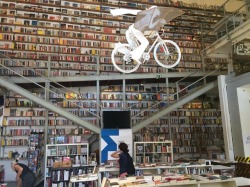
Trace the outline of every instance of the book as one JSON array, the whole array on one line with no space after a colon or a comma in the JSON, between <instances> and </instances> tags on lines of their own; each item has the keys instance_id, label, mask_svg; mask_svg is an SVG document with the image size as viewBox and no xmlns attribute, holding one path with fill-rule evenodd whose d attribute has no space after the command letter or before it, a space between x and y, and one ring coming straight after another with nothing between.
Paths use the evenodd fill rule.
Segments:
<instances>
[{"instance_id":1,"label":"book","mask_svg":"<svg viewBox=\"0 0 250 187\"><path fill-rule=\"evenodd\" d=\"M119 183L117 182L113 182L109 184L110 186L111 187L119 187Z\"/></svg>"},{"instance_id":2,"label":"book","mask_svg":"<svg viewBox=\"0 0 250 187\"><path fill-rule=\"evenodd\" d=\"M59 136L57 137L56 138L56 144L64 144L65 142L65 137L63 136Z\"/></svg>"}]
</instances>

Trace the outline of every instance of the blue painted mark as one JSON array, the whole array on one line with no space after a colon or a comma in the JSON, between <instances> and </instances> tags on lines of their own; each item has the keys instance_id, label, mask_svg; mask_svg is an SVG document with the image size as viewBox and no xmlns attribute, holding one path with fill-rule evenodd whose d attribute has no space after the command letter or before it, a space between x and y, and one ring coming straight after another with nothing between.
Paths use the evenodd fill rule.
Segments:
<instances>
[{"instance_id":1,"label":"blue painted mark","mask_svg":"<svg viewBox=\"0 0 250 187\"><path fill-rule=\"evenodd\" d=\"M108 157L108 151L116 151L117 149L117 143L115 142L114 141L110 136L119 136L119 130L110 130L106 129L101 131L101 136L102 140L104 140L107 144L107 146L100 151L102 151L101 158L101 163L105 163L107 161Z\"/></svg>"}]
</instances>

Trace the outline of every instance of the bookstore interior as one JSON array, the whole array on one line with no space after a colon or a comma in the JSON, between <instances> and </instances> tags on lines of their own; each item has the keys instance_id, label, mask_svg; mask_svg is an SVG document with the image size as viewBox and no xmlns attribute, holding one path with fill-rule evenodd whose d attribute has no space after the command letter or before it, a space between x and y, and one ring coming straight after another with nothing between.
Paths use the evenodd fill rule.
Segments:
<instances>
[{"instance_id":1,"label":"bookstore interior","mask_svg":"<svg viewBox=\"0 0 250 187\"><path fill-rule=\"evenodd\" d=\"M210 1L198 0L69 0L0 0L0 183L0 187L10 187L15 181L16 174L10 167L12 161L18 158L20 163L27 165L36 175L36 186L53 187L125 187L154 186L221 187L250 186L250 132L248 115L250 110L250 0L214 0ZM124 141L128 146L135 168L135 175L120 178L118 160L111 157L112 153L118 150L118 145Z\"/></svg>"}]
</instances>

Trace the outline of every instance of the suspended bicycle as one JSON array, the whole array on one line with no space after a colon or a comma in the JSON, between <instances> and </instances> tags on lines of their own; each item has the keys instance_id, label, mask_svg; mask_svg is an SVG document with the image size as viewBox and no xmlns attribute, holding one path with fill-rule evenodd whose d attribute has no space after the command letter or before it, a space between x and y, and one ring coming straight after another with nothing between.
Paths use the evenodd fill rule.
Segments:
<instances>
[{"instance_id":1,"label":"suspended bicycle","mask_svg":"<svg viewBox=\"0 0 250 187\"><path fill-rule=\"evenodd\" d=\"M143 40L138 39L134 32L126 32L126 36L128 43L117 43L114 48L111 55L111 59L113 64L118 71L125 73L131 73L136 71L140 66L150 60L153 52L153 56L155 60L161 67L168 68L172 68L176 66L180 62L181 56L181 52L179 47L174 41L170 40L165 40L161 38L161 36L156 29L162 27L167 22L166 18L161 17L166 17L166 13L163 14L162 12L166 12L166 8L155 7L154 10L150 9L150 13L148 13L149 10L144 11L138 13L136 20L135 27L142 32L148 31L150 33L150 37L155 39L151 45L146 46L146 48L141 55L137 59L133 58L132 52L140 46ZM170 8L167 10L167 14L170 20L182 14L182 11L176 11L176 8ZM156 21L154 21L154 18L157 18ZM145 23L145 19L146 20L148 24ZM149 15L150 19L146 16ZM151 28L150 25L154 25Z\"/></svg>"}]
</instances>

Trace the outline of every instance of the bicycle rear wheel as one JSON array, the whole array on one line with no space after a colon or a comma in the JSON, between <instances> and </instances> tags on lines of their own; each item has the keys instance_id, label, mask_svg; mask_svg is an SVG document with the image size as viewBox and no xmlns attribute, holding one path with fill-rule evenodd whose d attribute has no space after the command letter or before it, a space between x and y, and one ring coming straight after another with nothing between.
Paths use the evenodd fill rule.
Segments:
<instances>
[{"instance_id":1,"label":"bicycle rear wheel","mask_svg":"<svg viewBox=\"0 0 250 187\"><path fill-rule=\"evenodd\" d=\"M157 43L154 49L154 57L157 63L161 66L165 68L172 68L179 64L181 58L181 54L179 46L174 42L170 40L164 40Z\"/></svg>"},{"instance_id":2,"label":"bicycle rear wheel","mask_svg":"<svg viewBox=\"0 0 250 187\"><path fill-rule=\"evenodd\" d=\"M120 71L120 72L127 73L131 73L135 71L139 68L140 64L137 61L133 60L131 54L130 55L131 49L129 44L118 44L120 45L116 46L112 52L111 57L112 62L116 69Z\"/></svg>"}]
</instances>

